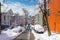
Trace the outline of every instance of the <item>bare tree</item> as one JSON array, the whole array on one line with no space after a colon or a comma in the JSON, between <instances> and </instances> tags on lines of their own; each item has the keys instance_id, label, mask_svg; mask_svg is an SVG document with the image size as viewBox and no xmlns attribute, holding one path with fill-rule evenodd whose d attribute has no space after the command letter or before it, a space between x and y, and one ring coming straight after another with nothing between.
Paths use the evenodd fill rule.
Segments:
<instances>
[{"instance_id":1,"label":"bare tree","mask_svg":"<svg viewBox=\"0 0 60 40\"><path fill-rule=\"evenodd\" d=\"M48 21L48 15L47 8L48 4L47 6L46 3L47 5L46 0L44 0L43 4L44 3L45 4L40 5L39 7L43 14L43 20L47 27L48 32L48 36L52 35L51 34L51 33ZM48 0L48 2L49 2L49 1Z\"/></svg>"}]
</instances>

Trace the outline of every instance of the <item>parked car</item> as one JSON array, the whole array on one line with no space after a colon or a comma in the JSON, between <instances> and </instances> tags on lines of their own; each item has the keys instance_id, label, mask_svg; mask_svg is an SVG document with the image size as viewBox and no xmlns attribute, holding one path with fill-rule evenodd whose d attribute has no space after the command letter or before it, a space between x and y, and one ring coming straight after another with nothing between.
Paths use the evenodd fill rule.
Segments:
<instances>
[{"instance_id":1,"label":"parked car","mask_svg":"<svg viewBox=\"0 0 60 40\"><path fill-rule=\"evenodd\" d=\"M16 27L15 27L11 30L14 32L18 32L16 33L21 32L26 29L23 28L25 27L18 26Z\"/></svg>"},{"instance_id":2,"label":"parked car","mask_svg":"<svg viewBox=\"0 0 60 40\"><path fill-rule=\"evenodd\" d=\"M32 28L35 32L40 34L43 33L44 33L44 29L41 25L37 24L33 26L32 27Z\"/></svg>"}]
</instances>

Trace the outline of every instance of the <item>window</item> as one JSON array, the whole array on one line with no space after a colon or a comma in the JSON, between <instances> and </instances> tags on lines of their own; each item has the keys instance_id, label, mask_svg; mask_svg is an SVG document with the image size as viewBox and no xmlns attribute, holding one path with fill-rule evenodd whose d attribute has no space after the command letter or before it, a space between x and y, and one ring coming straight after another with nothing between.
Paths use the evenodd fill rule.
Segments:
<instances>
[{"instance_id":1,"label":"window","mask_svg":"<svg viewBox=\"0 0 60 40\"><path fill-rule=\"evenodd\" d=\"M50 16L50 10L49 8L47 12L48 16Z\"/></svg>"},{"instance_id":2,"label":"window","mask_svg":"<svg viewBox=\"0 0 60 40\"><path fill-rule=\"evenodd\" d=\"M6 20L6 16L4 14L4 20Z\"/></svg>"},{"instance_id":3,"label":"window","mask_svg":"<svg viewBox=\"0 0 60 40\"><path fill-rule=\"evenodd\" d=\"M50 1L50 0L47 0L49 5Z\"/></svg>"}]
</instances>

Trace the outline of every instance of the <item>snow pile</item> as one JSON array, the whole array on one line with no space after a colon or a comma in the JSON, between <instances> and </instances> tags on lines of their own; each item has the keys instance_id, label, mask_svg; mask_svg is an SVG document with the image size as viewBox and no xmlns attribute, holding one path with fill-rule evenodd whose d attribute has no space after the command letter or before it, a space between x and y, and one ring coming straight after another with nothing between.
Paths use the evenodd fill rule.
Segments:
<instances>
[{"instance_id":1,"label":"snow pile","mask_svg":"<svg viewBox=\"0 0 60 40\"><path fill-rule=\"evenodd\" d=\"M0 33L0 40L10 40L9 36L6 34L2 33L1 35Z\"/></svg>"},{"instance_id":2,"label":"snow pile","mask_svg":"<svg viewBox=\"0 0 60 40\"><path fill-rule=\"evenodd\" d=\"M13 31L8 29L7 31L2 31L2 33L4 33L8 35L9 35L9 37L16 35L18 33L13 32Z\"/></svg>"},{"instance_id":3,"label":"snow pile","mask_svg":"<svg viewBox=\"0 0 60 40\"><path fill-rule=\"evenodd\" d=\"M1 35L0 36L0 40L11 40L12 39L20 33L16 33L8 29L7 31L2 31Z\"/></svg>"},{"instance_id":4,"label":"snow pile","mask_svg":"<svg viewBox=\"0 0 60 40\"><path fill-rule=\"evenodd\" d=\"M7 29L6 31L4 30L2 31L0 36L0 40L11 40L18 36L19 35L26 30L22 27L17 27L19 26L16 27L12 29ZM21 30L22 30L21 32L17 32Z\"/></svg>"},{"instance_id":5,"label":"snow pile","mask_svg":"<svg viewBox=\"0 0 60 40\"><path fill-rule=\"evenodd\" d=\"M51 32L51 36L48 36L48 32L46 31L44 34L40 35L43 39L48 40L60 40L60 34L58 34Z\"/></svg>"},{"instance_id":6,"label":"snow pile","mask_svg":"<svg viewBox=\"0 0 60 40\"><path fill-rule=\"evenodd\" d=\"M35 38L35 40L60 40L60 34L58 34L51 32L51 36L48 36L48 31L46 31L42 34L40 34L36 33L33 29L32 32L34 34ZM37 24L37 25L32 26L34 25L31 26L35 28L35 30L41 31L39 30L44 31L43 27Z\"/></svg>"},{"instance_id":7,"label":"snow pile","mask_svg":"<svg viewBox=\"0 0 60 40\"><path fill-rule=\"evenodd\" d=\"M47 31L43 34L38 34L33 31L31 32L34 34L35 38L35 40L60 40L60 34L58 34L51 32L52 33L51 36L48 36L48 32Z\"/></svg>"},{"instance_id":8,"label":"snow pile","mask_svg":"<svg viewBox=\"0 0 60 40\"><path fill-rule=\"evenodd\" d=\"M0 39L0 40L3 39L4 40L4 39L8 39L8 40L12 39L20 33L16 33L12 31L8 30L6 31L2 31L2 34L5 34L0 36L2 36ZM7 38L5 38L5 37L6 37Z\"/></svg>"}]
</instances>

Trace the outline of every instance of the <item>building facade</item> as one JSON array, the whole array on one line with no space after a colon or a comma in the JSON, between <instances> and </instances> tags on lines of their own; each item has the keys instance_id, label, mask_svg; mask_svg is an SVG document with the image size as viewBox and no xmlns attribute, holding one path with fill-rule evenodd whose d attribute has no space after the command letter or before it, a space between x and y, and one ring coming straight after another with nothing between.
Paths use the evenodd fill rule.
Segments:
<instances>
[{"instance_id":1,"label":"building facade","mask_svg":"<svg viewBox=\"0 0 60 40\"><path fill-rule=\"evenodd\" d=\"M50 26L51 31L58 33L60 33L60 0L50 0L49 6L50 10L50 17L49 15L48 19Z\"/></svg>"},{"instance_id":2,"label":"building facade","mask_svg":"<svg viewBox=\"0 0 60 40\"><path fill-rule=\"evenodd\" d=\"M5 27L3 28L8 27L10 26L12 21L13 11L11 9L6 12L2 12L1 19L1 25L3 26Z\"/></svg>"},{"instance_id":3,"label":"building facade","mask_svg":"<svg viewBox=\"0 0 60 40\"><path fill-rule=\"evenodd\" d=\"M12 24L20 26L25 25L25 17L24 16L20 16L18 13L14 15L12 19L13 24L12 22Z\"/></svg>"},{"instance_id":4,"label":"building facade","mask_svg":"<svg viewBox=\"0 0 60 40\"><path fill-rule=\"evenodd\" d=\"M44 25L43 24L43 15L41 11L40 13L36 14L35 17L36 24Z\"/></svg>"}]
</instances>

